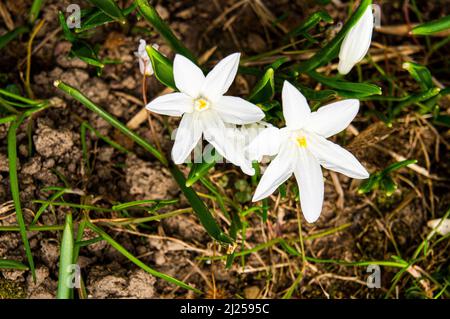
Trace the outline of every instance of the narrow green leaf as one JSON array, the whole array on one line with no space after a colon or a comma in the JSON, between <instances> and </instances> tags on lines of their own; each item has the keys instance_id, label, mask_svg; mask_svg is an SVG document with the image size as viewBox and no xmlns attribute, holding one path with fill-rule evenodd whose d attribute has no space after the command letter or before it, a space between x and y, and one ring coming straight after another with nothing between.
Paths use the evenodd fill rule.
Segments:
<instances>
[{"instance_id":1,"label":"narrow green leaf","mask_svg":"<svg viewBox=\"0 0 450 319\"><path fill-rule=\"evenodd\" d=\"M121 245L117 242L104 231L98 227L89 222L88 221L87 227L94 231L125 257L142 269L152 275L174 284L178 286L186 289L191 290L201 295L201 291L177 279L170 276L157 271L151 268L134 256L127 250Z\"/></svg>"},{"instance_id":2,"label":"narrow green leaf","mask_svg":"<svg viewBox=\"0 0 450 319\"><path fill-rule=\"evenodd\" d=\"M29 22L30 24L34 24L35 21L39 15L43 2L43 0L34 0L30 10L29 18Z\"/></svg>"},{"instance_id":3,"label":"narrow green leaf","mask_svg":"<svg viewBox=\"0 0 450 319\"><path fill-rule=\"evenodd\" d=\"M27 266L20 262L13 260L4 259L0 259L0 269L9 269L24 270L28 270L29 268Z\"/></svg>"},{"instance_id":4,"label":"narrow green leaf","mask_svg":"<svg viewBox=\"0 0 450 319\"><path fill-rule=\"evenodd\" d=\"M391 196L396 191L397 187L397 186L393 179L389 176L385 176L382 180L381 178L380 185L381 187L385 192L388 197Z\"/></svg>"},{"instance_id":5,"label":"narrow green leaf","mask_svg":"<svg viewBox=\"0 0 450 319\"><path fill-rule=\"evenodd\" d=\"M204 203L198 196L192 188L186 186L186 181L183 174L179 170L174 167L170 167L173 176L179 185L183 193L189 201L192 207L196 213L201 223L206 230L210 236L216 239L221 242L227 243L231 243L233 242L231 238L223 232L207 208Z\"/></svg>"},{"instance_id":6,"label":"narrow green leaf","mask_svg":"<svg viewBox=\"0 0 450 319\"><path fill-rule=\"evenodd\" d=\"M74 241L73 235L72 214L68 213L66 216L64 228L61 241L59 267L58 280L57 299L70 299L72 288L73 270L73 263Z\"/></svg>"},{"instance_id":7,"label":"narrow green leaf","mask_svg":"<svg viewBox=\"0 0 450 319\"><path fill-rule=\"evenodd\" d=\"M275 93L274 80L274 70L271 68L269 68L262 77L257 83L250 94L248 100L253 103L259 103L266 102L270 101L273 97Z\"/></svg>"},{"instance_id":8,"label":"narrow green leaf","mask_svg":"<svg viewBox=\"0 0 450 319\"><path fill-rule=\"evenodd\" d=\"M150 58L154 72L156 77L162 84L175 90L177 90L174 79L173 70L173 63L168 58L163 55L156 49L151 46L146 45L146 50Z\"/></svg>"},{"instance_id":9,"label":"narrow green leaf","mask_svg":"<svg viewBox=\"0 0 450 319\"><path fill-rule=\"evenodd\" d=\"M323 11L319 11L314 13L296 27L291 31L290 31L286 37L295 37L299 35L303 34L307 32L313 28L319 23L322 21L324 21L328 23L333 23L333 19L332 18L327 12Z\"/></svg>"},{"instance_id":10,"label":"narrow green leaf","mask_svg":"<svg viewBox=\"0 0 450 319\"><path fill-rule=\"evenodd\" d=\"M10 42L20 35L29 31L29 28L25 26L21 26L12 30L1 36L0 37L0 50L4 47Z\"/></svg>"},{"instance_id":11,"label":"narrow green leaf","mask_svg":"<svg viewBox=\"0 0 450 319\"><path fill-rule=\"evenodd\" d=\"M408 71L413 78L415 80L416 80L423 90L427 90L433 88L432 76L431 73L428 68L419 64L412 62L406 62L403 64L403 68Z\"/></svg>"},{"instance_id":12,"label":"narrow green leaf","mask_svg":"<svg viewBox=\"0 0 450 319\"><path fill-rule=\"evenodd\" d=\"M412 29L412 34L417 35L430 35L432 34L450 29L450 15L430 22L428 22L417 26Z\"/></svg>"},{"instance_id":13,"label":"narrow green leaf","mask_svg":"<svg viewBox=\"0 0 450 319\"><path fill-rule=\"evenodd\" d=\"M381 172L381 174L386 175L391 173L402 168L412 164L416 164L417 162L417 160L413 159L411 160L406 160L398 162L395 163L390 165L385 169Z\"/></svg>"},{"instance_id":14,"label":"narrow green leaf","mask_svg":"<svg viewBox=\"0 0 450 319\"><path fill-rule=\"evenodd\" d=\"M118 204L113 206L112 209L115 210L122 210L133 207L136 207L144 205L151 204L168 205L177 203L178 201L177 199L174 199L170 200L141 200L124 203Z\"/></svg>"},{"instance_id":15,"label":"narrow green leaf","mask_svg":"<svg viewBox=\"0 0 450 319\"><path fill-rule=\"evenodd\" d=\"M84 17L81 21L81 27L73 30L78 34L95 28L111 22L116 21L116 20L100 10L94 12L88 16ZM133 2L129 7L125 8L122 12L125 17L132 13L136 9L137 5Z\"/></svg>"},{"instance_id":16,"label":"narrow green leaf","mask_svg":"<svg viewBox=\"0 0 450 319\"><path fill-rule=\"evenodd\" d=\"M119 21L122 25L127 23L127 21L121 10L113 0L88 0L90 3L97 7L101 10L106 14L115 20Z\"/></svg>"},{"instance_id":17,"label":"narrow green leaf","mask_svg":"<svg viewBox=\"0 0 450 319\"><path fill-rule=\"evenodd\" d=\"M326 77L316 72L312 71L307 73L311 77L317 81L325 85L334 89L341 90L349 92L356 93L366 96L377 95L383 94L381 88L373 84L367 83L354 83L339 79L330 77Z\"/></svg>"},{"instance_id":18,"label":"narrow green leaf","mask_svg":"<svg viewBox=\"0 0 450 319\"><path fill-rule=\"evenodd\" d=\"M358 21L362 17L368 6L372 4L372 0L362 0L360 5L354 13L349 19L338 34L328 43L320 50L310 59L294 67L294 70L302 72L310 71L331 60L336 56L338 52L339 46L347 34L350 30Z\"/></svg>"},{"instance_id":19,"label":"narrow green leaf","mask_svg":"<svg viewBox=\"0 0 450 319\"><path fill-rule=\"evenodd\" d=\"M17 130L26 117L26 114L23 114L12 123L9 128L7 137L8 141L8 158L9 166L10 188L16 212L16 218L19 225L21 237L24 244L29 266L32 272L33 279L36 280L34 260L31 251L30 245L28 240L27 231L23 215L20 199L20 194L18 177L17 170L17 143L16 138Z\"/></svg>"},{"instance_id":20,"label":"narrow green leaf","mask_svg":"<svg viewBox=\"0 0 450 319\"><path fill-rule=\"evenodd\" d=\"M173 33L170 28L161 18L154 7L155 6L150 5L147 0L135 0L135 3L138 5L139 11L142 15L156 30L167 42L175 52L180 54L191 60L195 63L196 59L195 57L183 44Z\"/></svg>"}]
</instances>

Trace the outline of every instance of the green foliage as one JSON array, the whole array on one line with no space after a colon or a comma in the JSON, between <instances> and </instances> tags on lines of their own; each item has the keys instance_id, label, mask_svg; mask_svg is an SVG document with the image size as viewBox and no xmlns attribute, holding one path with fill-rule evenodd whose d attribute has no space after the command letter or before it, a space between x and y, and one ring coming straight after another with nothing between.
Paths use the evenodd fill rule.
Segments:
<instances>
[{"instance_id":1,"label":"green foliage","mask_svg":"<svg viewBox=\"0 0 450 319\"><path fill-rule=\"evenodd\" d=\"M359 194L365 194L373 191L379 188L388 196L390 196L394 193L397 188L397 186L391 176L393 172L398 170L409 165L417 163L417 160L405 160L393 164L389 166L381 171L371 175L370 178L362 183L358 190Z\"/></svg>"}]
</instances>

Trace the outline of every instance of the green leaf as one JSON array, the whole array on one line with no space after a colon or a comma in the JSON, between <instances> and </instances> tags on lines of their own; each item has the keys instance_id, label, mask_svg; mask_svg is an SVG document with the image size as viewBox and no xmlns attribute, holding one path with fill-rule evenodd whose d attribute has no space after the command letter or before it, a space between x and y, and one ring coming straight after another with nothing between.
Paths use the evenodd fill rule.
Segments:
<instances>
[{"instance_id":1,"label":"green leaf","mask_svg":"<svg viewBox=\"0 0 450 319\"><path fill-rule=\"evenodd\" d=\"M4 259L0 259L0 269L9 269L24 270L28 270L29 268L25 265L20 262L13 260Z\"/></svg>"},{"instance_id":2,"label":"green leaf","mask_svg":"<svg viewBox=\"0 0 450 319\"><path fill-rule=\"evenodd\" d=\"M171 171L173 176L179 185L183 193L189 201L201 223L210 236L216 239L221 242L229 244L233 242L231 238L223 232L207 208L204 203L198 196L192 188L186 186L186 181L183 174L179 170L174 167L171 167Z\"/></svg>"},{"instance_id":3,"label":"green leaf","mask_svg":"<svg viewBox=\"0 0 450 319\"><path fill-rule=\"evenodd\" d=\"M58 14L59 21L63 32L63 34L66 40L72 43L76 41L76 36L72 33L67 24L66 19L63 12L59 11Z\"/></svg>"},{"instance_id":4,"label":"green leaf","mask_svg":"<svg viewBox=\"0 0 450 319\"><path fill-rule=\"evenodd\" d=\"M271 68L269 68L262 77L257 83L250 94L248 100L253 103L261 103L269 101L272 99L275 93L274 80L274 70Z\"/></svg>"},{"instance_id":5,"label":"green leaf","mask_svg":"<svg viewBox=\"0 0 450 319\"><path fill-rule=\"evenodd\" d=\"M0 50L4 47L10 42L20 35L29 31L29 28L25 26L21 26L12 30L1 36L0 37Z\"/></svg>"},{"instance_id":6,"label":"green leaf","mask_svg":"<svg viewBox=\"0 0 450 319\"><path fill-rule=\"evenodd\" d=\"M381 88L373 84L367 83L354 83L339 79L331 77L326 77L314 71L307 72L307 74L314 79L319 82L331 88L357 94L358 96L365 97L373 95L381 95L382 93Z\"/></svg>"},{"instance_id":7,"label":"green leaf","mask_svg":"<svg viewBox=\"0 0 450 319\"><path fill-rule=\"evenodd\" d=\"M30 24L34 24L34 23L38 16L42 6L43 0L34 0L30 10L29 21Z\"/></svg>"},{"instance_id":8,"label":"green leaf","mask_svg":"<svg viewBox=\"0 0 450 319\"><path fill-rule=\"evenodd\" d=\"M415 80L416 80L423 90L427 90L433 88L434 86L432 81L432 77L431 73L428 68L419 64L412 62L406 62L403 64L403 68L408 71L413 78Z\"/></svg>"},{"instance_id":9,"label":"green leaf","mask_svg":"<svg viewBox=\"0 0 450 319\"><path fill-rule=\"evenodd\" d=\"M328 23L333 23L333 19L332 18L327 12L323 11L318 11L320 12L315 12L299 25L296 27L291 31L290 31L286 37L295 37L299 35L303 34L307 32L313 28L322 21L324 21Z\"/></svg>"},{"instance_id":10,"label":"green leaf","mask_svg":"<svg viewBox=\"0 0 450 319\"><path fill-rule=\"evenodd\" d=\"M110 23L117 20L112 18L101 10L99 10L94 12L89 15L82 18L81 23L81 27L74 29L75 33L81 33L95 28L105 24ZM135 10L137 6L134 2L131 5L123 10L123 16L127 16Z\"/></svg>"},{"instance_id":11,"label":"green leaf","mask_svg":"<svg viewBox=\"0 0 450 319\"><path fill-rule=\"evenodd\" d=\"M149 56L151 61L155 76L162 84L175 90L177 90L174 79L173 70L173 63L168 58L163 55L156 49L151 46L147 45L146 48L147 53Z\"/></svg>"},{"instance_id":12,"label":"green leaf","mask_svg":"<svg viewBox=\"0 0 450 319\"><path fill-rule=\"evenodd\" d=\"M412 164L416 164L417 162L417 160L413 159L411 160L406 160L398 162L395 163L390 165L380 173L382 173L382 175L386 175L391 173L402 168Z\"/></svg>"},{"instance_id":13,"label":"green leaf","mask_svg":"<svg viewBox=\"0 0 450 319\"><path fill-rule=\"evenodd\" d=\"M397 187L397 186L393 180L390 176L385 176L382 180L381 178L380 185L381 187L385 192L388 197L391 196L396 191Z\"/></svg>"},{"instance_id":14,"label":"green leaf","mask_svg":"<svg viewBox=\"0 0 450 319\"><path fill-rule=\"evenodd\" d=\"M151 268L134 256L121 245L118 243L104 231L98 227L87 221L87 227L94 231L125 257L142 269L148 273L154 276L162 279L166 281L174 284L178 286L186 289L191 290L201 295L201 291L177 279L170 276L157 271Z\"/></svg>"},{"instance_id":15,"label":"green leaf","mask_svg":"<svg viewBox=\"0 0 450 319\"><path fill-rule=\"evenodd\" d=\"M20 199L20 194L18 177L17 170L17 142L16 140L17 130L28 114L24 113L11 124L9 129L7 138L8 142L8 158L9 166L10 188L15 208L16 214L16 218L19 225L21 237L24 244L29 266L32 272L33 278L36 281L35 271L35 267L33 257L31 251L30 245L28 240L27 231L24 218L21 204Z\"/></svg>"},{"instance_id":16,"label":"green leaf","mask_svg":"<svg viewBox=\"0 0 450 319\"><path fill-rule=\"evenodd\" d=\"M72 282L74 268L72 270L73 264L74 240L73 235L72 214L68 213L65 219L65 223L61 241L58 280L57 299L70 299L72 290Z\"/></svg>"},{"instance_id":17,"label":"green leaf","mask_svg":"<svg viewBox=\"0 0 450 319\"><path fill-rule=\"evenodd\" d=\"M349 19L338 34L328 43L320 50L310 59L294 67L294 70L301 72L305 72L313 70L322 65L328 62L334 58L337 54L341 43L347 34L350 30L358 21L362 17L368 6L372 4L372 0L362 0L360 5L354 13Z\"/></svg>"},{"instance_id":18,"label":"green leaf","mask_svg":"<svg viewBox=\"0 0 450 319\"><path fill-rule=\"evenodd\" d=\"M417 26L412 29L412 34L417 35L429 35L450 29L450 16L445 16L445 17L429 22L422 24Z\"/></svg>"},{"instance_id":19,"label":"green leaf","mask_svg":"<svg viewBox=\"0 0 450 319\"><path fill-rule=\"evenodd\" d=\"M195 57L183 44L173 33L170 28L161 18L154 7L155 6L150 5L147 0L135 0L135 3L138 5L139 11L141 14L156 30L167 42L175 52L180 54L191 60L195 63L196 59Z\"/></svg>"},{"instance_id":20,"label":"green leaf","mask_svg":"<svg viewBox=\"0 0 450 319\"><path fill-rule=\"evenodd\" d=\"M90 3L97 7L101 10L106 14L115 20L120 22L121 23L126 25L127 21L121 10L113 0L88 0Z\"/></svg>"},{"instance_id":21,"label":"green leaf","mask_svg":"<svg viewBox=\"0 0 450 319\"><path fill-rule=\"evenodd\" d=\"M205 159L205 160L200 163L194 163L191 168L187 178L186 185L186 187L190 187L200 179L207 174L210 169L215 166L217 160L221 158L220 154L214 149L211 152L211 154L212 158Z\"/></svg>"}]
</instances>

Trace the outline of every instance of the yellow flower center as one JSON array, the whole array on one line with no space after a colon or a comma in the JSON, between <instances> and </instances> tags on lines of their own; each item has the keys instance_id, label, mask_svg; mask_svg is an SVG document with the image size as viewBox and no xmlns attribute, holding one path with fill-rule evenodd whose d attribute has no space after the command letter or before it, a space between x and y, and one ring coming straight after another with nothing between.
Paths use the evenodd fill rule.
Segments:
<instances>
[{"instance_id":1,"label":"yellow flower center","mask_svg":"<svg viewBox=\"0 0 450 319\"><path fill-rule=\"evenodd\" d=\"M307 145L306 138L303 136L299 137L295 137L297 138L295 140L298 146L301 147L305 148Z\"/></svg>"},{"instance_id":2,"label":"yellow flower center","mask_svg":"<svg viewBox=\"0 0 450 319\"><path fill-rule=\"evenodd\" d=\"M210 106L210 102L203 98L198 98L200 99L196 99L194 103L195 109L198 111L203 111L209 108Z\"/></svg>"}]
</instances>

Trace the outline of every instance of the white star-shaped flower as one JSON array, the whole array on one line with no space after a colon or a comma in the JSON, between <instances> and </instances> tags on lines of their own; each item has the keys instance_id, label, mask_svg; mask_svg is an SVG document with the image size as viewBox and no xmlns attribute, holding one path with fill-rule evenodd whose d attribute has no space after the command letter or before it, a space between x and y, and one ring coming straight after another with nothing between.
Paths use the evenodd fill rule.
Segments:
<instances>
[{"instance_id":1,"label":"white star-shaped flower","mask_svg":"<svg viewBox=\"0 0 450 319\"><path fill-rule=\"evenodd\" d=\"M232 162L236 155L231 153L236 149L226 137L227 124L233 124L242 125L257 122L264 117L263 111L255 105L239 97L225 96L236 75L239 64L240 54L236 53L228 56L222 60L205 76L200 68L188 59L181 55L176 55L174 61L173 68L175 84L180 92L164 95L155 99L147 105L147 109L156 113L172 116L183 116L176 133L174 145L172 151L172 159L177 164L183 164L203 135L206 140L211 143L220 155Z\"/></svg>"},{"instance_id":2,"label":"white star-shaped flower","mask_svg":"<svg viewBox=\"0 0 450 319\"><path fill-rule=\"evenodd\" d=\"M369 176L368 172L351 153L333 142L327 140L327 138L338 133L346 128L357 114L359 107L359 101L354 99L340 101L322 107L316 112L311 112L305 97L289 82L285 81L282 92L283 111L286 127L281 129L270 127L261 132L248 146L250 153L254 154L255 159L259 159L264 155L276 156L267 168L258 185L252 201L257 201L269 196L294 173L299 186L301 207L306 220L311 223L318 219L322 209L324 194L324 184L321 166L346 175L352 178L364 179Z\"/></svg>"}]
</instances>

